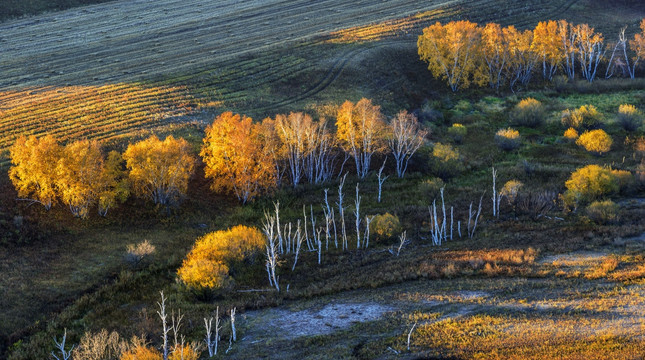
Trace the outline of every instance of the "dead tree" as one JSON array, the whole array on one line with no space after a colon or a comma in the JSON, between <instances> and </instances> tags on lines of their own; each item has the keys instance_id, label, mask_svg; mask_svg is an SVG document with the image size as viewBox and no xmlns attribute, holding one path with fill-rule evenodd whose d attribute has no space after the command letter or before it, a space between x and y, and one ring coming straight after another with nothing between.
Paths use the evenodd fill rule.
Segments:
<instances>
[{"instance_id":1,"label":"dead tree","mask_svg":"<svg viewBox=\"0 0 645 360\"><path fill-rule=\"evenodd\" d=\"M170 332L170 328L168 326L167 316L166 309L166 298L164 295L163 291L160 292L161 298L161 302L157 302L159 309L157 312L162 322L162 350L163 360L168 360L169 351L168 340L168 333Z\"/></svg>"},{"instance_id":2,"label":"dead tree","mask_svg":"<svg viewBox=\"0 0 645 360\"><path fill-rule=\"evenodd\" d=\"M54 337L54 342L58 351L60 351L60 357L57 355L52 351L51 354L56 360L67 360L71 359L72 353L75 347L75 345L71 345L73 346L67 351L65 350L66 342L66 329L64 329L64 334L60 342L57 341L56 337Z\"/></svg>"},{"instance_id":3,"label":"dead tree","mask_svg":"<svg viewBox=\"0 0 645 360\"><path fill-rule=\"evenodd\" d=\"M294 262L292 267L292 271L294 271L297 263L298 257L303 239L301 233L300 220L298 220L296 229L295 238L295 255Z\"/></svg>"},{"instance_id":4,"label":"dead tree","mask_svg":"<svg viewBox=\"0 0 645 360\"><path fill-rule=\"evenodd\" d=\"M379 170L377 175L378 177L378 195L377 202L379 203L381 202L382 188L383 183L386 181L389 176L382 176L382 173L384 169L387 158L386 157L383 163L383 164Z\"/></svg>"},{"instance_id":5,"label":"dead tree","mask_svg":"<svg viewBox=\"0 0 645 360\"><path fill-rule=\"evenodd\" d=\"M493 200L493 217L495 217L499 218L499 208L501 200L502 194L497 192L496 187L497 171L493 166L492 170L493 188L492 202Z\"/></svg>"},{"instance_id":6,"label":"dead tree","mask_svg":"<svg viewBox=\"0 0 645 360\"><path fill-rule=\"evenodd\" d=\"M231 318L230 320L231 328L231 336L233 341L237 341L236 338L236 332L235 321L236 309L234 306L234 308L230 310L230 314Z\"/></svg>"},{"instance_id":7,"label":"dead tree","mask_svg":"<svg viewBox=\"0 0 645 360\"><path fill-rule=\"evenodd\" d=\"M209 356L211 358L217 355L219 338L219 331L221 330L219 312L219 305L216 309L215 326L215 338L212 337L212 333L213 327L212 329L213 316L209 319L204 318L204 322L205 326L206 334L205 342Z\"/></svg>"},{"instance_id":8,"label":"dead tree","mask_svg":"<svg viewBox=\"0 0 645 360\"><path fill-rule=\"evenodd\" d=\"M360 185L356 184L356 192L355 209L354 213L355 217L355 221L357 238L357 249L360 249L361 244L360 223L361 225L360 208L361 196L359 196L359 186Z\"/></svg>"},{"instance_id":9,"label":"dead tree","mask_svg":"<svg viewBox=\"0 0 645 360\"><path fill-rule=\"evenodd\" d=\"M427 133L425 130L421 130L416 116L405 111L401 111L389 123L390 130L392 134L388 140L388 144L395 159L397 176L402 179L407 169L409 160L412 156L421 146Z\"/></svg>"},{"instance_id":10,"label":"dead tree","mask_svg":"<svg viewBox=\"0 0 645 360\"><path fill-rule=\"evenodd\" d=\"M395 251L393 246L389 250L390 253L398 257L400 255L400 251L410 242L407 238L407 231L405 231L399 235L399 244L396 250Z\"/></svg>"},{"instance_id":11,"label":"dead tree","mask_svg":"<svg viewBox=\"0 0 645 360\"><path fill-rule=\"evenodd\" d=\"M347 175L346 173L342 178L342 179L339 185L338 192L338 198L337 205L339 210L339 214L341 222L341 231L343 250L347 249L348 246L344 214L343 199L343 189Z\"/></svg>"},{"instance_id":12,"label":"dead tree","mask_svg":"<svg viewBox=\"0 0 645 360\"><path fill-rule=\"evenodd\" d=\"M472 207L473 203L471 202L469 210L469 215L468 232L469 238L473 238L477 226L479 215L480 217L483 195L480 199L479 205L476 214L472 211ZM471 220L473 217L474 214L474 222L472 228L471 227Z\"/></svg>"}]
</instances>

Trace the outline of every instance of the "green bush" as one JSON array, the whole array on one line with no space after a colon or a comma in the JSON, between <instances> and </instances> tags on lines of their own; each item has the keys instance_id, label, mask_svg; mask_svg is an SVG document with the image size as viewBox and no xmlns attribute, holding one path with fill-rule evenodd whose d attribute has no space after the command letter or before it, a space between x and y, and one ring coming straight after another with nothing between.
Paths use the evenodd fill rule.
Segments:
<instances>
[{"instance_id":1,"label":"green bush","mask_svg":"<svg viewBox=\"0 0 645 360\"><path fill-rule=\"evenodd\" d=\"M521 139L520 135L518 131L511 128L501 129L495 134L495 141L498 147L503 150L506 151L514 150L520 147L521 143Z\"/></svg>"},{"instance_id":2,"label":"green bush","mask_svg":"<svg viewBox=\"0 0 645 360\"><path fill-rule=\"evenodd\" d=\"M641 111L637 109L634 105L624 104L619 106L619 109L617 117L619 123L625 130L630 131L634 131L638 129L643 123L643 115Z\"/></svg>"},{"instance_id":3,"label":"green bush","mask_svg":"<svg viewBox=\"0 0 645 360\"><path fill-rule=\"evenodd\" d=\"M619 208L617 204L610 200L606 200L602 201L595 201L590 204L586 209L586 213L589 218L593 221L600 224L615 223L618 219L618 212Z\"/></svg>"},{"instance_id":4,"label":"green bush","mask_svg":"<svg viewBox=\"0 0 645 360\"><path fill-rule=\"evenodd\" d=\"M539 126L544 122L545 114L545 109L541 102L532 98L526 98L519 102L510 113L510 123L516 126L533 127Z\"/></svg>"},{"instance_id":5,"label":"green bush","mask_svg":"<svg viewBox=\"0 0 645 360\"><path fill-rule=\"evenodd\" d=\"M459 123L455 123L449 128L448 129L448 133L453 139L456 143L461 143L466 135L467 133L467 128L463 125Z\"/></svg>"},{"instance_id":6,"label":"green bush","mask_svg":"<svg viewBox=\"0 0 645 360\"><path fill-rule=\"evenodd\" d=\"M398 235L401 231L401 227L399 218L395 215L388 213L380 215L375 215L373 219L370 224L370 233L374 234L377 242L385 242L393 238Z\"/></svg>"},{"instance_id":7,"label":"green bush","mask_svg":"<svg viewBox=\"0 0 645 360\"><path fill-rule=\"evenodd\" d=\"M448 144L435 143L432 151L431 166L432 172L443 179L445 179L456 176L464 169L460 159L460 155L457 149Z\"/></svg>"},{"instance_id":8,"label":"green bush","mask_svg":"<svg viewBox=\"0 0 645 360\"><path fill-rule=\"evenodd\" d=\"M440 193L440 189L444 187L445 185L444 181L440 178L434 178L426 179L419 184L419 189L424 199L428 199L431 200L437 197Z\"/></svg>"}]
</instances>

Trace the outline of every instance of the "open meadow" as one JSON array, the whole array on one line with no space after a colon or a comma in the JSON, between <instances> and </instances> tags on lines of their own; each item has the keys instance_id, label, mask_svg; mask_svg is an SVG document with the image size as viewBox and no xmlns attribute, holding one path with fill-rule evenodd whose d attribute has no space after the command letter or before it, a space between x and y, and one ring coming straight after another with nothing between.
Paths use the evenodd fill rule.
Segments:
<instances>
[{"instance_id":1,"label":"open meadow","mask_svg":"<svg viewBox=\"0 0 645 360\"><path fill-rule=\"evenodd\" d=\"M389 1L221 0L116 0L0 22L0 359L49 359L64 333L71 359L140 359L147 350L151 359L164 359L163 325L158 312L165 296L169 323L181 311L181 328L169 331L174 359L234 358L239 359L419 359L642 359L645 355L645 75L641 61L633 80L622 73L605 80L607 61L623 26L631 40L645 14L645 6L638 1L554 0L524 1L480 0ZM548 81L542 78L542 62L534 68L532 82L513 88L465 87L455 92L420 59L417 40L431 24L461 20L533 30L540 21L557 20L588 24L604 34L607 51L595 81L567 77L561 69ZM50 205L16 190L11 160L23 135L41 138L52 134L61 160L69 147L84 140L97 140L108 166L108 150L120 154L113 181L102 190L116 194L124 183L131 188L103 210L99 194L88 213L65 197L61 180ZM269 187L257 180L247 199L238 187L220 183L213 168L233 150L246 149L254 160L274 156L277 130L290 113L306 112L320 135L318 147L332 149L301 163L321 161L319 179L304 168L299 181L291 158L278 160ZM346 99L357 107L367 99L389 127L402 109L413 115L421 139L403 176L386 144L378 149L362 173L343 136L341 118ZM172 202L144 196L132 173L136 156L130 148L153 135L184 140L185 185ZM216 129L247 127L261 144L239 142L221 153L215 144ZM257 228L260 244L250 251L234 241L255 242L253 232L237 225ZM521 103L535 105L535 124L524 120ZM572 179L579 169L590 169L588 185L580 185ZM228 111L253 117L252 125L226 117ZM219 339L219 352L211 357L207 337ZM596 178L608 179L595 194L588 191ZM44 160L63 179L64 166ZM604 139L584 141L594 131L603 131ZM214 319L212 337L205 332L204 321ZM200 254L199 243L215 247ZM217 254L205 260L198 257L209 251ZM173 147L164 142L157 152ZM197 267L211 260L206 271Z\"/></svg>"}]
</instances>

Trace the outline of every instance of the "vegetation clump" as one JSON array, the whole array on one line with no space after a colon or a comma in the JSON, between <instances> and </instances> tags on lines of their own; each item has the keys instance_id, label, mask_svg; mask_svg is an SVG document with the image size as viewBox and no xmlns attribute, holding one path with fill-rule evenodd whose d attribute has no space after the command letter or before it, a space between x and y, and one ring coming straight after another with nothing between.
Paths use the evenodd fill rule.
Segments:
<instances>
[{"instance_id":1,"label":"vegetation clump","mask_svg":"<svg viewBox=\"0 0 645 360\"><path fill-rule=\"evenodd\" d=\"M618 114L617 118L620 125L627 131L634 131L638 129L643 123L643 116L642 112L633 105L627 104L623 104L619 106Z\"/></svg>"},{"instance_id":2,"label":"vegetation clump","mask_svg":"<svg viewBox=\"0 0 645 360\"><path fill-rule=\"evenodd\" d=\"M545 112L543 104L539 101L533 98L526 98L519 102L510 113L510 119L512 124L516 126L533 127L538 127L544 122Z\"/></svg>"},{"instance_id":3,"label":"vegetation clump","mask_svg":"<svg viewBox=\"0 0 645 360\"><path fill-rule=\"evenodd\" d=\"M384 213L386 214L375 215L373 219L370 224L370 232L375 234L377 241L386 241L391 239L398 235L401 231L401 225L398 216L388 213Z\"/></svg>"},{"instance_id":4,"label":"vegetation clump","mask_svg":"<svg viewBox=\"0 0 645 360\"><path fill-rule=\"evenodd\" d=\"M603 130L597 129L598 130L586 131L577 138L576 144L583 147L586 151L594 153L600 155L609 151L613 143L613 141L609 135Z\"/></svg>"},{"instance_id":5,"label":"vegetation clump","mask_svg":"<svg viewBox=\"0 0 645 360\"><path fill-rule=\"evenodd\" d=\"M567 109L562 112L561 121L562 125L568 128L571 127L577 129L594 129L599 127L602 122L602 115L594 105L584 105L579 108L572 110Z\"/></svg>"},{"instance_id":6,"label":"vegetation clump","mask_svg":"<svg viewBox=\"0 0 645 360\"><path fill-rule=\"evenodd\" d=\"M618 212L619 208L617 204L610 200L604 200L600 201L595 201L590 204L586 209L587 216L593 221L600 224L606 224L616 222L618 218Z\"/></svg>"},{"instance_id":7,"label":"vegetation clump","mask_svg":"<svg viewBox=\"0 0 645 360\"><path fill-rule=\"evenodd\" d=\"M423 180L419 185L419 189L425 199L431 200L437 197L440 193L440 189L444 187L445 185L444 181L441 178L435 177Z\"/></svg>"},{"instance_id":8,"label":"vegetation clump","mask_svg":"<svg viewBox=\"0 0 645 360\"><path fill-rule=\"evenodd\" d=\"M603 196L607 196L619 192L619 183L617 177L610 169L602 167L598 165L588 165L573 172L570 177L565 183L567 190L564 195L565 204L569 206L576 206L581 203L587 203Z\"/></svg>"},{"instance_id":9,"label":"vegetation clump","mask_svg":"<svg viewBox=\"0 0 645 360\"><path fill-rule=\"evenodd\" d=\"M463 166L460 160L460 152L452 146L448 144L436 143L433 148L432 153L432 158L431 163L433 172L440 177L444 179L455 176L462 170Z\"/></svg>"},{"instance_id":10,"label":"vegetation clump","mask_svg":"<svg viewBox=\"0 0 645 360\"><path fill-rule=\"evenodd\" d=\"M230 271L242 262L253 263L256 256L265 248L265 236L256 228L239 225L227 230L212 232L197 240L193 248L178 271L178 275L181 281L190 287L215 289L226 286L232 281Z\"/></svg>"},{"instance_id":11,"label":"vegetation clump","mask_svg":"<svg viewBox=\"0 0 645 360\"><path fill-rule=\"evenodd\" d=\"M500 129L495 135L495 142L499 148L505 151L509 151L514 150L520 147L521 143L521 138L518 130L510 128L505 129Z\"/></svg>"},{"instance_id":12,"label":"vegetation clump","mask_svg":"<svg viewBox=\"0 0 645 360\"><path fill-rule=\"evenodd\" d=\"M575 141L579 136L579 134L577 130L571 127L570 127L563 133L564 138L570 141Z\"/></svg>"},{"instance_id":13,"label":"vegetation clump","mask_svg":"<svg viewBox=\"0 0 645 360\"><path fill-rule=\"evenodd\" d=\"M467 134L467 128L462 124L458 123L454 123L449 129L448 127L448 133L456 143L461 144L464 138Z\"/></svg>"}]
</instances>

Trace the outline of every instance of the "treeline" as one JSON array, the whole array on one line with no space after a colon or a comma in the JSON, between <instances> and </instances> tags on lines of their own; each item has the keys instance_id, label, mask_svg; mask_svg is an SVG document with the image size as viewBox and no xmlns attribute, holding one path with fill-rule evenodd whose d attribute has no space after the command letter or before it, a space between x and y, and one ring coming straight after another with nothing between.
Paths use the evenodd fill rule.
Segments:
<instances>
[{"instance_id":1,"label":"treeline","mask_svg":"<svg viewBox=\"0 0 645 360\"><path fill-rule=\"evenodd\" d=\"M640 32L635 34L631 40L626 37L626 27L621 29L614 42L606 41L605 37L587 24L574 25L564 20L539 22L535 29L519 30L513 26L503 27L495 23L489 23L483 26L467 21L455 21L444 24L438 22L424 29L418 40L418 53L422 61L428 62L428 68L435 77L445 80L453 91L468 87L472 84L490 87L497 90L504 86L509 86L512 91L529 84L534 73L541 72L544 81L552 81L554 75L561 73L574 80L578 73L582 78L590 82L597 78L601 63L606 65L604 75L605 79L617 75L634 78L640 61L645 55L645 18L640 22Z\"/></svg>"},{"instance_id":2,"label":"treeline","mask_svg":"<svg viewBox=\"0 0 645 360\"><path fill-rule=\"evenodd\" d=\"M402 111L389 120L382 113L379 106L365 98L355 103L347 101L338 108L335 126L330 125L325 119L315 120L305 113L292 113L254 122L251 118L228 112L219 115L207 129L200 154L205 166L205 176L210 179L212 190L234 194L243 204L282 185L297 186L302 183L322 183L343 172L348 161L352 159L358 177L364 178L370 170L372 157L379 153L387 153L393 156L397 176L404 177L410 158L423 143L427 132L421 128L416 116ZM47 210L57 203L65 204L76 217L86 218L93 207L97 207L100 215L105 216L110 208L126 200L131 193L152 200L155 204L168 205L176 203L186 194L189 179L193 176L196 160L185 140L169 136L163 141L154 136L128 146L123 154L113 151L105 157L98 142L86 140L72 142L62 147L51 135L40 139L32 136L19 138L10 150L12 166L8 172L21 200L41 203Z\"/></svg>"}]
</instances>

